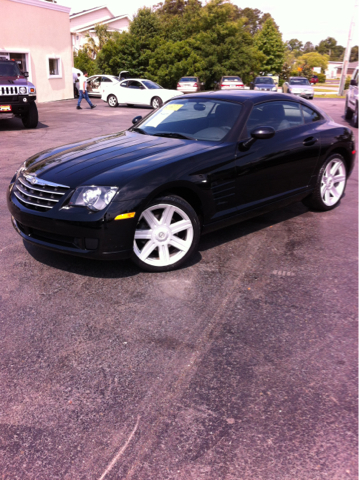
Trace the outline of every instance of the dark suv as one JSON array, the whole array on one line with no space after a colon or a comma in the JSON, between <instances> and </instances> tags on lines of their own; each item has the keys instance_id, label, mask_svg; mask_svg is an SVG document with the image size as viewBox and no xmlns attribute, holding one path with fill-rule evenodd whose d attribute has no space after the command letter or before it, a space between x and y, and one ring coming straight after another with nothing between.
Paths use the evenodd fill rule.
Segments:
<instances>
[{"instance_id":1,"label":"dark suv","mask_svg":"<svg viewBox=\"0 0 359 480\"><path fill-rule=\"evenodd\" d=\"M18 64L13 60L0 59L0 119L7 118L11 118L14 116L21 118L25 128L36 128L38 121L38 113L35 101L36 99L36 89L34 85L27 80L28 73L20 71Z\"/></svg>"}]
</instances>

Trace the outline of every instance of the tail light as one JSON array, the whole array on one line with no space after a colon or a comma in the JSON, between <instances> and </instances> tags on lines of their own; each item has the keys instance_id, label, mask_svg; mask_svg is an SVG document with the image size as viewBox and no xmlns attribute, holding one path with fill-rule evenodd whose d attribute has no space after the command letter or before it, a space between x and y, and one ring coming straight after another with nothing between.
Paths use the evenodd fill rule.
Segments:
<instances>
[{"instance_id":1,"label":"tail light","mask_svg":"<svg viewBox=\"0 0 359 480\"><path fill-rule=\"evenodd\" d=\"M245 85L241 84L237 84L236 87L242 87Z\"/></svg>"},{"instance_id":2,"label":"tail light","mask_svg":"<svg viewBox=\"0 0 359 480\"><path fill-rule=\"evenodd\" d=\"M222 84L221 87L225 87L230 85L225 84Z\"/></svg>"},{"instance_id":3,"label":"tail light","mask_svg":"<svg viewBox=\"0 0 359 480\"><path fill-rule=\"evenodd\" d=\"M177 88L180 88L181 86L179 82L177 85Z\"/></svg>"},{"instance_id":4,"label":"tail light","mask_svg":"<svg viewBox=\"0 0 359 480\"><path fill-rule=\"evenodd\" d=\"M196 88L198 87L197 83L194 83L193 87Z\"/></svg>"}]
</instances>

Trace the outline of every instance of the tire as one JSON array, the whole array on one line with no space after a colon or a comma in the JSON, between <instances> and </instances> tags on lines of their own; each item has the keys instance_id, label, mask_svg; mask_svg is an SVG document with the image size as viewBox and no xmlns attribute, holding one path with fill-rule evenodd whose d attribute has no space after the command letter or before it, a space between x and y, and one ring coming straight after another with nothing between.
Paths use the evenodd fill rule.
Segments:
<instances>
[{"instance_id":1,"label":"tire","mask_svg":"<svg viewBox=\"0 0 359 480\"><path fill-rule=\"evenodd\" d=\"M303 202L308 208L320 211L327 211L336 207L339 203L344 193L347 179L346 167L345 164L344 159L341 155L336 153L330 156L324 163L319 172L315 189L312 194L303 200Z\"/></svg>"},{"instance_id":2,"label":"tire","mask_svg":"<svg viewBox=\"0 0 359 480\"><path fill-rule=\"evenodd\" d=\"M348 97L346 97L345 108L345 110L344 115L346 120L351 120L353 116L353 111L349 108L348 103Z\"/></svg>"},{"instance_id":3,"label":"tire","mask_svg":"<svg viewBox=\"0 0 359 480\"><path fill-rule=\"evenodd\" d=\"M38 111L35 102L31 102L29 108L28 112L23 116L22 117L22 122L25 128L36 128L38 124Z\"/></svg>"},{"instance_id":4,"label":"tire","mask_svg":"<svg viewBox=\"0 0 359 480\"><path fill-rule=\"evenodd\" d=\"M118 100L116 96L112 94L110 96L109 94L107 101L109 106L113 108L117 107L118 105Z\"/></svg>"},{"instance_id":5,"label":"tire","mask_svg":"<svg viewBox=\"0 0 359 480\"><path fill-rule=\"evenodd\" d=\"M133 255L132 259L141 269L153 272L161 272L173 270L182 266L191 256L196 250L198 245L200 234L200 226L198 216L190 204L180 197L173 195L157 198L144 209L139 218L134 235Z\"/></svg>"},{"instance_id":6,"label":"tire","mask_svg":"<svg viewBox=\"0 0 359 480\"><path fill-rule=\"evenodd\" d=\"M163 103L161 99L162 98L155 96L157 97L152 98L151 103L152 108L156 109L161 107Z\"/></svg>"},{"instance_id":7,"label":"tire","mask_svg":"<svg viewBox=\"0 0 359 480\"><path fill-rule=\"evenodd\" d=\"M355 111L352 119L353 126L356 128L358 128L358 103L356 103Z\"/></svg>"}]
</instances>

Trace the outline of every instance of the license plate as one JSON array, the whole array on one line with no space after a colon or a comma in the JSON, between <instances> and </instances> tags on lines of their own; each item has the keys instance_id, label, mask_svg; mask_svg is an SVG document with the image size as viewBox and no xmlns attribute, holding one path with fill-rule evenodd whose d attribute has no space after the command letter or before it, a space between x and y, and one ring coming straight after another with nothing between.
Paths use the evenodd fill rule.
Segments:
<instances>
[{"instance_id":1,"label":"license plate","mask_svg":"<svg viewBox=\"0 0 359 480\"><path fill-rule=\"evenodd\" d=\"M0 112L11 112L11 105L0 105Z\"/></svg>"}]
</instances>

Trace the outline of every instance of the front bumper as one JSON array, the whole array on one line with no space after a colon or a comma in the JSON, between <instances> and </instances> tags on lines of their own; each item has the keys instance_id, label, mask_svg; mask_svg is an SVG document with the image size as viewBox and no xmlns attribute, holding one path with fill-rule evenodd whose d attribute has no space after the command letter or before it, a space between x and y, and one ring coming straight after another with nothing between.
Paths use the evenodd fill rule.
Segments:
<instances>
[{"instance_id":1,"label":"front bumper","mask_svg":"<svg viewBox=\"0 0 359 480\"><path fill-rule=\"evenodd\" d=\"M79 213L75 214L70 210L64 212L54 211L43 213L30 210L21 204L12 193L12 185L10 185L7 196L7 203L12 219L12 225L20 236L26 241L44 248L60 252L83 257L109 260L130 258L133 251L133 240L135 227L137 223L137 218L115 221L116 213L125 213L129 202L112 203L106 213L97 212L93 216L93 221L89 220L90 215L86 208L76 207Z\"/></svg>"},{"instance_id":2,"label":"front bumper","mask_svg":"<svg viewBox=\"0 0 359 480\"><path fill-rule=\"evenodd\" d=\"M1 95L0 98L0 105L4 106L10 106L11 110L7 112L0 112L0 118L6 118L5 115L11 114L20 116L26 114L29 110L31 103L36 100L36 96L18 95L5 96Z\"/></svg>"},{"instance_id":3,"label":"front bumper","mask_svg":"<svg viewBox=\"0 0 359 480\"><path fill-rule=\"evenodd\" d=\"M300 96L300 97L308 99L314 97L314 92L291 92L293 95Z\"/></svg>"}]
</instances>

